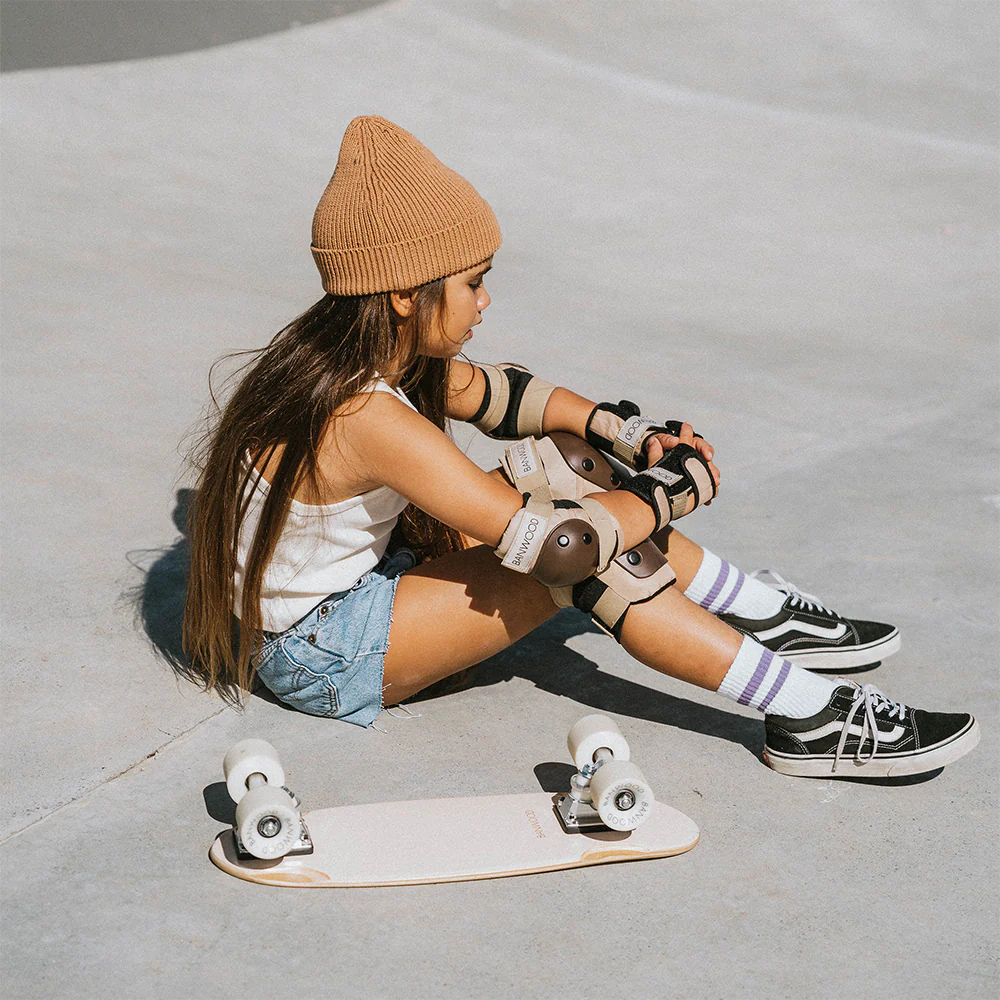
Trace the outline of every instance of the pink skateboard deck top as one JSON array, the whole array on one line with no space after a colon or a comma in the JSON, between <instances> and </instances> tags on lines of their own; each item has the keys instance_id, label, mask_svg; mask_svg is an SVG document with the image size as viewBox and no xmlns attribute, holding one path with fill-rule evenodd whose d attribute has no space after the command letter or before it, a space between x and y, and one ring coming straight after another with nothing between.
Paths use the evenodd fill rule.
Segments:
<instances>
[{"instance_id":1,"label":"pink skateboard deck top","mask_svg":"<svg viewBox=\"0 0 1000 1000\"><path fill-rule=\"evenodd\" d=\"M311 855L288 856L279 860L238 859L233 830L222 831L210 849L210 858L221 870L244 880L277 886L346 888L435 883L496 878L617 862L671 856L689 851L698 843L699 829L689 817L662 803L655 802L651 817L631 833L609 830L567 834L552 807L558 795L538 792L514 795L419 800L337 807L303 813L315 850Z\"/></svg>"}]
</instances>

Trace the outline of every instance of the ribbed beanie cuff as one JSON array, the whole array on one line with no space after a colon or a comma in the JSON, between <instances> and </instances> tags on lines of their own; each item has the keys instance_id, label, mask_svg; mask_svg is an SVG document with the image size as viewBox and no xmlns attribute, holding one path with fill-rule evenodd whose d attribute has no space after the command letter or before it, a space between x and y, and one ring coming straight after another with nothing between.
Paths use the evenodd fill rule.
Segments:
<instances>
[{"instance_id":1,"label":"ribbed beanie cuff","mask_svg":"<svg viewBox=\"0 0 1000 1000\"><path fill-rule=\"evenodd\" d=\"M312 253L327 292L336 295L361 295L411 288L470 268L493 255L502 241L499 225L489 205L464 178L445 166L409 133L383 118L371 116L355 118L346 130L335 171L319 203L313 221Z\"/></svg>"}]
</instances>

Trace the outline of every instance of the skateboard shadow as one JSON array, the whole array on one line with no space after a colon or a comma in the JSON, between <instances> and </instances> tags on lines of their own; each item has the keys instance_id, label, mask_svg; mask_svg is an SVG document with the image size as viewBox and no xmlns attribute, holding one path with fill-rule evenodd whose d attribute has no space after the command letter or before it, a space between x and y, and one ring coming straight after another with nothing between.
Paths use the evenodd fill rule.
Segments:
<instances>
[{"instance_id":1,"label":"skateboard shadow","mask_svg":"<svg viewBox=\"0 0 1000 1000\"><path fill-rule=\"evenodd\" d=\"M235 814L236 806L229 794L225 781L220 781L208 785L202 790L207 814L213 819L232 827L235 823Z\"/></svg>"}]
</instances>

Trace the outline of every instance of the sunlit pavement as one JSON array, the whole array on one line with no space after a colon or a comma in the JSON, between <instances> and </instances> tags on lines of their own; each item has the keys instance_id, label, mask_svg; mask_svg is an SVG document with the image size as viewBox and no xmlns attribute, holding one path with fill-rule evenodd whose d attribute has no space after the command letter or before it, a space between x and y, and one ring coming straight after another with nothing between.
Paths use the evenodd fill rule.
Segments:
<instances>
[{"instance_id":1,"label":"sunlit pavement","mask_svg":"<svg viewBox=\"0 0 1000 1000\"><path fill-rule=\"evenodd\" d=\"M867 997L903 989L912 998L989 996L997 990L997 194L996 6L986 3L431 3L411 0L220 47L128 62L31 70L3 75L3 844L3 993L26 998L451 997ZM479 361L515 360L594 399L635 398L649 414L687 418L716 445L724 485L717 502L684 523L692 536L747 570L769 565L845 613L897 622L904 649L866 679L917 707L975 712L984 732L978 750L928 781L892 787L780 777L758 760L764 730L756 714L647 670L572 612L481 667L474 687L413 706L420 719L381 718L384 734L294 713L256 696L241 714L175 676L164 657L177 650L184 575L183 512L194 477L183 462L201 427L210 364L225 353L259 346L322 293L308 250L309 225L349 119L379 113L408 129L474 183L495 208L506 238L489 279L493 302L469 352ZM261 735L277 746L306 808L406 798L536 791L535 764L565 760L568 725L592 710L617 718L657 795L700 823L702 844L681 858L486 882L357 891L298 892L239 883L208 863L207 849L232 812L220 783L222 753L238 738ZM461 425L455 437L485 467L501 450Z\"/></svg>"}]
</instances>

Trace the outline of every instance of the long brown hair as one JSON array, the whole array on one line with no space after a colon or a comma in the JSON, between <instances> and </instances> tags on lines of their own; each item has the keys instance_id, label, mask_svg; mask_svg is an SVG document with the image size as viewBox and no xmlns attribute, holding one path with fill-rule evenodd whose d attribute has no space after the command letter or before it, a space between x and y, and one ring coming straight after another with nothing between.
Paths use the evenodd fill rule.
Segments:
<instances>
[{"instance_id":1,"label":"long brown hair","mask_svg":"<svg viewBox=\"0 0 1000 1000\"><path fill-rule=\"evenodd\" d=\"M250 687L262 631L260 599L264 575L281 533L295 491L308 482L319 492L318 448L334 412L378 377L401 377L400 387L422 415L445 430L449 360L417 354L417 346L432 323L439 319L446 280L440 279L419 287L407 338L387 292L364 296L324 297L283 329L229 379L236 385L223 409L215 405L215 416L193 456L201 471L196 496L190 510L191 567L183 625L183 646L204 686L236 702ZM395 535L413 548L421 560L464 547L460 534L411 505L400 516ZM238 640L234 636L234 586L239 538L260 472L281 445L283 449L264 501L244 572Z\"/></svg>"}]
</instances>

